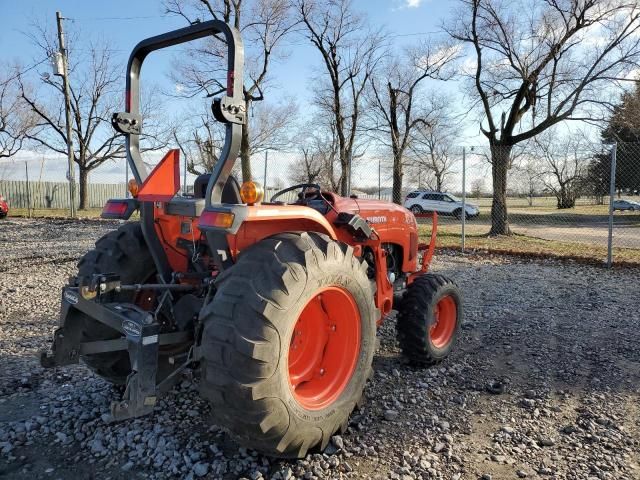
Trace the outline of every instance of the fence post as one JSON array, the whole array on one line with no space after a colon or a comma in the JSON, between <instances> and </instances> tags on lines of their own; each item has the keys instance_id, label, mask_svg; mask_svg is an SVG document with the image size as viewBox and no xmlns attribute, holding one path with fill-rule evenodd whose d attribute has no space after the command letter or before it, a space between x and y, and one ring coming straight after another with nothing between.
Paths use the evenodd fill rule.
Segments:
<instances>
[{"instance_id":1,"label":"fence post","mask_svg":"<svg viewBox=\"0 0 640 480\"><path fill-rule=\"evenodd\" d=\"M31 218L31 212L30 185L29 180L28 163L29 162L25 161L26 184L27 200L27 214L28 218Z\"/></svg>"},{"instance_id":2,"label":"fence post","mask_svg":"<svg viewBox=\"0 0 640 480\"><path fill-rule=\"evenodd\" d=\"M380 201L381 197L381 159L379 156L378 161L378 198Z\"/></svg>"},{"instance_id":3,"label":"fence post","mask_svg":"<svg viewBox=\"0 0 640 480\"><path fill-rule=\"evenodd\" d=\"M465 236L466 214L466 147L463 147L462 154L462 215L461 246L461 250L463 254L465 251Z\"/></svg>"},{"instance_id":4,"label":"fence post","mask_svg":"<svg viewBox=\"0 0 640 480\"><path fill-rule=\"evenodd\" d=\"M608 269L612 267L613 220L613 204L615 195L616 173L616 161L617 143L613 143L611 151L611 161L610 184L609 212L608 231L607 265Z\"/></svg>"},{"instance_id":5,"label":"fence post","mask_svg":"<svg viewBox=\"0 0 640 480\"><path fill-rule=\"evenodd\" d=\"M268 155L268 150L265 150L264 166L263 183L263 187L264 195L267 196L267 175Z\"/></svg>"}]
</instances>

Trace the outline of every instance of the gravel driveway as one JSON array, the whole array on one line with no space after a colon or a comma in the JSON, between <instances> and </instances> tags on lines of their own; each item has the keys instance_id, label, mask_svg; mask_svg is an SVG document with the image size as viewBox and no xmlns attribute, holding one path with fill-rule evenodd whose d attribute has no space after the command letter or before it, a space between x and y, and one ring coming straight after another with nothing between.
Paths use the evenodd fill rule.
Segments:
<instances>
[{"instance_id":1,"label":"gravel driveway","mask_svg":"<svg viewBox=\"0 0 640 480\"><path fill-rule=\"evenodd\" d=\"M11 220L0 223L0 477L16 479L137 478L285 478L504 479L520 478L597 479L639 479L640 473L640 321L637 270L612 270L547 261L531 262L497 257L461 258L457 256L438 256L433 269L455 278L465 294L465 322L457 349L440 368L421 371L405 366L394 339L394 319L388 319L380 333L381 345L375 360L375 374L367 389L368 399L362 410L354 412L348 433L333 439L326 454L313 454L300 461L273 460L239 447L209 421L210 410L188 377L161 402L152 416L120 423L109 423L108 405L118 392L81 365L55 371L41 369L36 360L37 349L48 346L56 320L60 287L74 271L76 259L115 224L95 221Z\"/></svg>"}]
</instances>

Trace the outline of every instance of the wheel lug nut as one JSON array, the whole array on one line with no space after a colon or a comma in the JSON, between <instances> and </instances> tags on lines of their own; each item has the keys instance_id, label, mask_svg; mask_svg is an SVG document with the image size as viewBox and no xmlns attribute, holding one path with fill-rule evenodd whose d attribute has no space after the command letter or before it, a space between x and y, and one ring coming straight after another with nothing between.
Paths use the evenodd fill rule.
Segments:
<instances>
[{"instance_id":1,"label":"wheel lug nut","mask_svg":"<svg viewBox=\"0 0 640 480\"><path fill-rule=\"evenodd\" d=\"M326 369L322 368L319 373L321 374L319 375L323 375L325 374L325 370Z\"/></svg>"}]
</instances>

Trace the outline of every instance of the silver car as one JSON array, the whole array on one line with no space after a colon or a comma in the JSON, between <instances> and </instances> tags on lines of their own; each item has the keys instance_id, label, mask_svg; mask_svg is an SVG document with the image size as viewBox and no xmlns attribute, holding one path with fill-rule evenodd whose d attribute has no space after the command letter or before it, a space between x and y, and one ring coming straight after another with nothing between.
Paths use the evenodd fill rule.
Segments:
<instances>
[{"instance_id":1,"label":"silver car","mask_svg":"<svg viewBox=\"0 0 640 480\"><path fill-rule=\"evenodd\" d=\"M460 219L462 218L463 207L462 200L449 193L432 191L416 190L409 193L405 199L404 206L415 214L436 211L438 214L455 216ZM468 219L476 217L480 214L477 206L466 202L465 206L466 218Z\"/></svg>"},{"instance_id":2,"label":"silver car","mask_svg":"<svg viewBox=\"0 0 640 480\"><path fill-rule=\"evenodd\" d=\"M613 205L613 211L617 210L624 211L626 210L631 211L640 211L640 203L628 200L618 199L620 200L614 200Z\"/></svg>"}]
</instances>

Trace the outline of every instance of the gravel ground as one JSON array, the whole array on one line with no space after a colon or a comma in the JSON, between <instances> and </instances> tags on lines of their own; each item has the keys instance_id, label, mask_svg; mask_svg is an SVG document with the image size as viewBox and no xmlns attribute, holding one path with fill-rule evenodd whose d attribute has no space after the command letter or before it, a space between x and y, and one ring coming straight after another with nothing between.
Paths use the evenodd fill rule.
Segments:
<instances>
[{"instance_id":1,"label":"gravel ground","mask_svg":"<svg viewBox=\"0 0 640 480\"><path fill-rule=\"evenodd\" d=\"M527 478L590 479L640 479L640 317L637 290L638 270L614 270L548 261L526 261L496 257L438 256L432 268L457 280L465 295L465 321L455 353L437 369L413 370L404 364L394 338L394 319L388 319L380 333L381 342L363 409L354 413L349 430L341 437L335 437L325 454L313 454L300 461L273 460L241 448L210 422L210 407L198 397L195 382L187 377L161 401L153 416L119 423L109 423L108 406L119 392L80 365L58 370L42 370L36 359L37 350L48 346L56 321L61 286L74 271L77 258L115 224L95 221L11 220L0 223L0 477L21 479L124 478L291 478L496 479Z\"/></svg>"}]
</instances>

